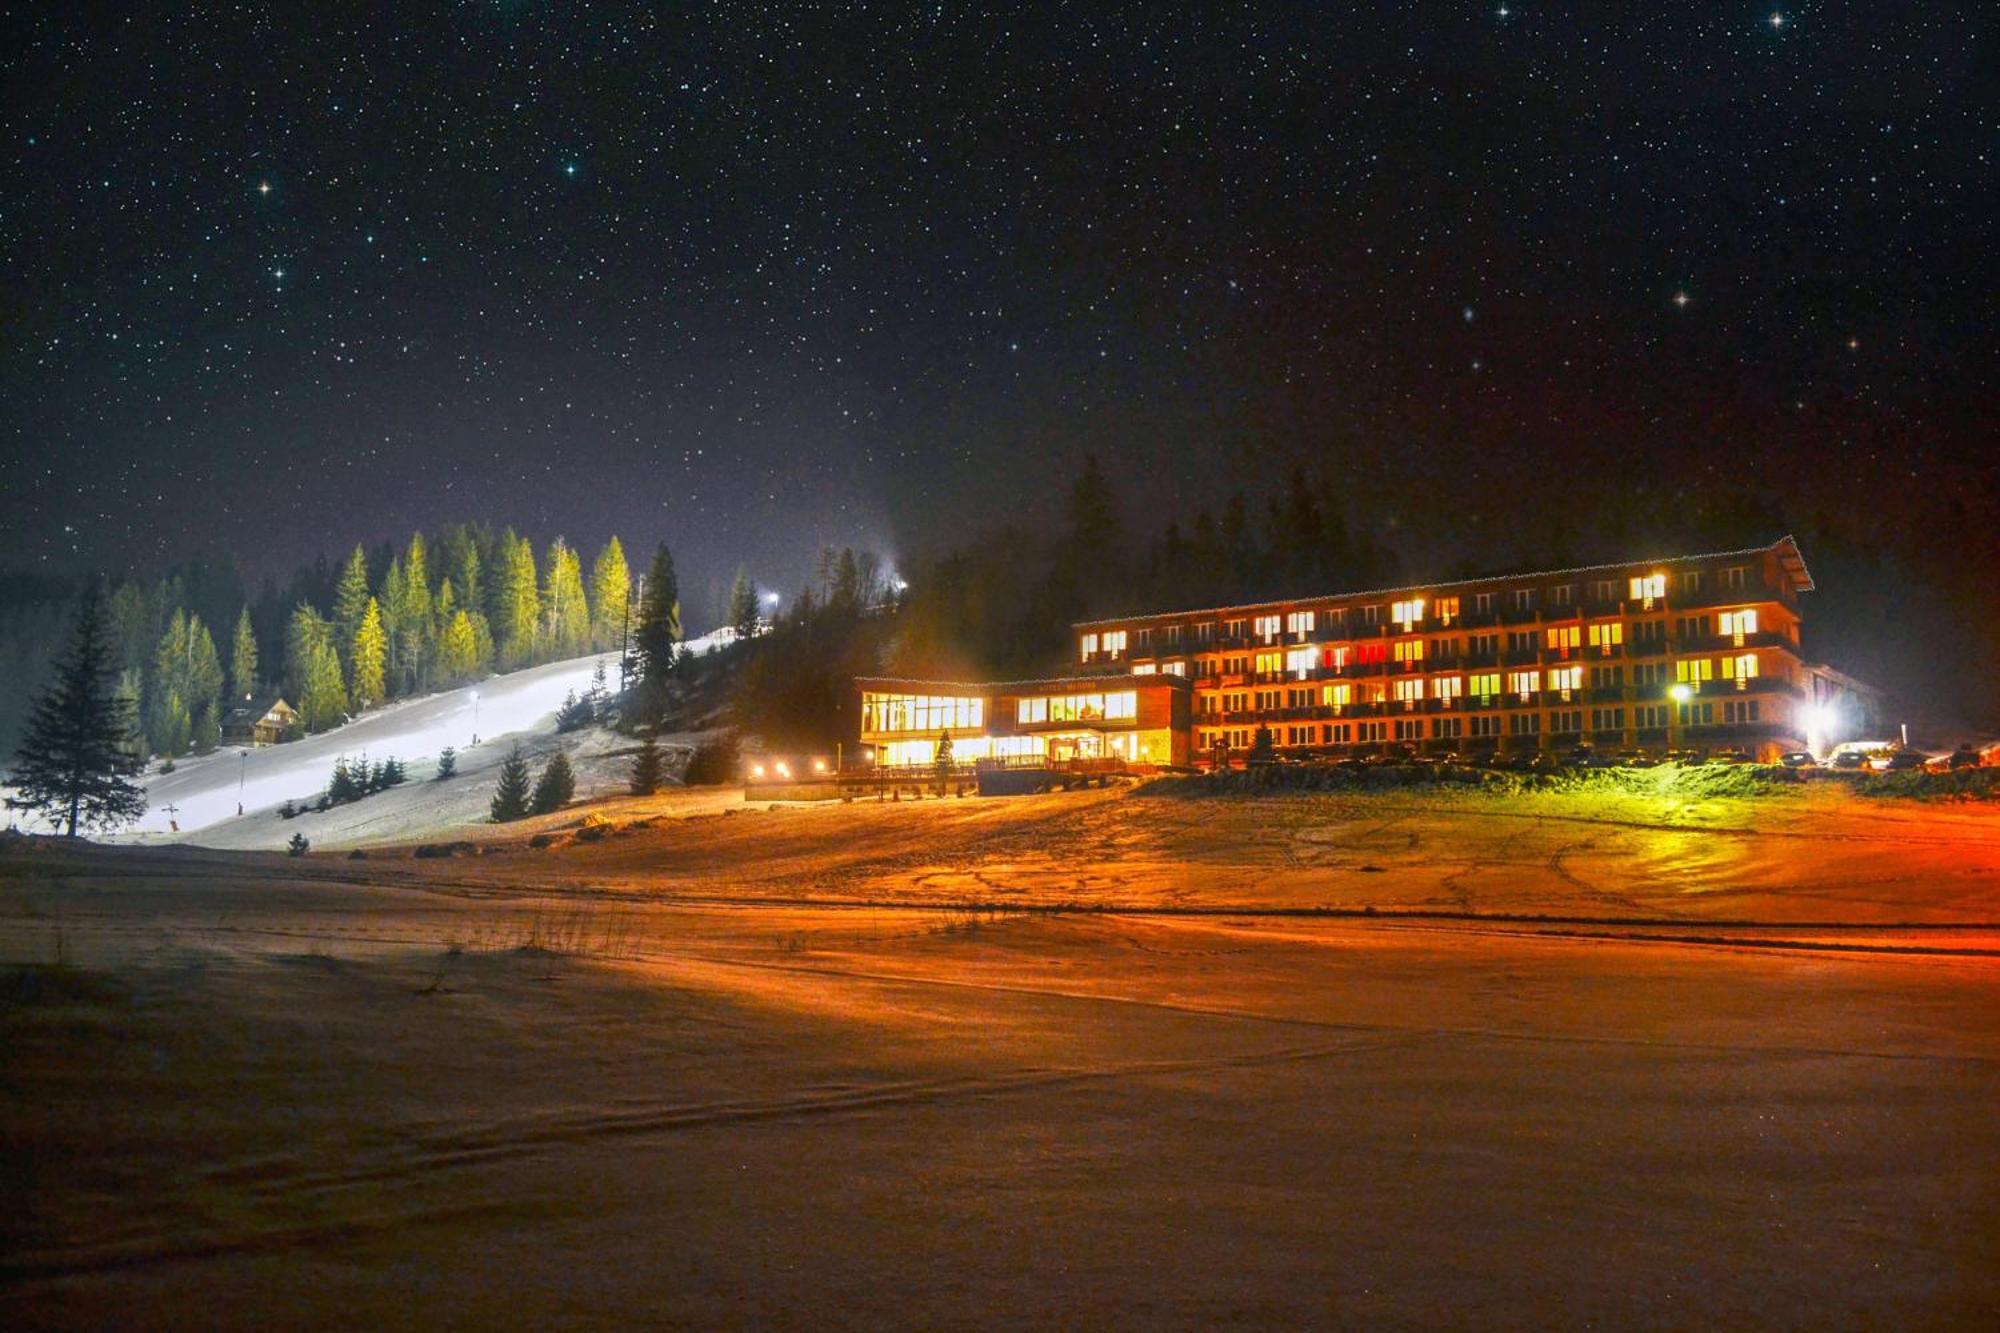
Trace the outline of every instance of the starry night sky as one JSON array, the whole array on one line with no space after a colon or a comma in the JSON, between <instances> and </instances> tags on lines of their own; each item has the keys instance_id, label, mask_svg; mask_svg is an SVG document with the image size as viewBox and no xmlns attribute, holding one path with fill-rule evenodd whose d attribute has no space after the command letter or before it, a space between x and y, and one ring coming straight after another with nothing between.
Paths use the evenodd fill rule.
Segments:
<instances>
[{"instance_id":1,"label":"starry night sky","mask_svg":"<svg viewBox=\"0 0 2000 1333\"><path fill-rule=\"evenodd\" d=\"M873 544L894 558L1006 517L1047 517L1083 450L1101 452L1138 522L1280 479L1295 460L1339 481L1353 517L1404 529L1456 512L1446 538L1638 504L1664 517L1715 486L1782 487L1797 504L1946 541L1993 514L1993 117L1975 82L1991 11L1942 5L1413 5L1034 9L754 6L726 1L679 14L526 2L394 7L395 22L363 23L338 6L43 6L6 18L0 564L29 571L156 563L220 546L268 573L322 551L472 517L579 542L669 540L697 582L746 562L767 585L797 586L819 542Z\"/></svg>"}]
</instances>

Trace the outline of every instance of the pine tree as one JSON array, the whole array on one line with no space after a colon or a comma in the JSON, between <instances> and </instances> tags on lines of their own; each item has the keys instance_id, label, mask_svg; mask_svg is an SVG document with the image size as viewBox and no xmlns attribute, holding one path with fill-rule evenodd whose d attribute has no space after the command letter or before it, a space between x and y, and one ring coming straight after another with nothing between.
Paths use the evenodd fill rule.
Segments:
<instances>
[{"instance_id":1,"label":"pine tree","mask_svg":"<svg viewBox=\"0 0 2000 1333\"><path fill-rule=\"evenodd\" d=\"M572 688L567 694L556 714L556 726L559 733L573 732L590 725L596 720L595 709L588 695L579 698Z\"/></svg>"},{"instance_id":2,"label":"pine tree","mask_svg":"<svg viewBox=\"0 0 2000 1333\"><path fill-rule=\"evenodd\" d=\"M429 662L435 636L432 618L433 611L425 543L420 532L412 536L404 557L397 624L399 668L404 693L420 690L427 686Z\"/></svg>"},{"instance_id":3,"label":"pine tree","mask_svg":"<svg viewBox=\"0 0 2000 1333\"><path fill-rule=\"evenodd\" d=\"M377 600L371 596L367 598L352 638L348 656L351 667L351 696L354 709L360 711L385 700L386 692L384 675L387 644Z\"/></svg>"},{"instance_id":4,"label":"pine tree","mask_svg":"<svg viewBox=\"0 0 2000 1333\"><path fill-rule=\"evenodd\" d=\"M366 763L359 764L359 772L342 756L336 759L325 794L329 804L338 805L353 802L365 794L366 780Z\"/></svg>"},{"instance_id":5,"label":"pine tree","mask_svg":"<svg viewBox=\"0 0 2000 1333\"><path fill-rule=\"evenodd\" d=\"M757 589L744 568L738 567L729 597L728 612L729 624L734 628L739 639L746 640L755 636L759 628Z\"/></svg>"},{"instance_id":6,"label":"pine tree","mask_svg":"<svg viewBox=\"0 0 2000 1333\"><path fill-rule=\"evenodd\" d=\"M550 660L574 657L585 651L589 640L590 624L579 556L558 536L551 545L547 554L542 602L543 624L543 651Z\"/></svg>"},{"instance_id":7,"label":"pine tree","mask_svg":"<svg viewBox=\"0 0 2000 1333\"><path fill-rule=\"evenodd\" d=\"M156 705L151 742L154 752L169 760L180 757L189 751L192 738L192 721L184 699L177 687L170 686Z\"/></svg>"},{"instance_id":8,"label":"pine tree","mask_svg":"<svg viewBox=\"0 0 2000 1333\"><path fill-rule=\"evenodd\" d=\"M247 604L241 611L233 636L230 664L230 692L232 702L248 701L255 695L258 681L258 648Z\"/></svg>"},{"instance_id":9,"label":"pine tree","mask_svg":"<svg viewBox=\"0 0 2000 1333\"><path fill-rule=\"evenodd\" d=\"M379 786L384 789L400 785L406 781L406 772L402 761L393 755L382 761L380 767Z\"/></svg>"},{"instance_id":10,"label":"pine tree","mask_svg":"<svg viewBox=\"0 0 2000 1333\"><path fill-rule=\"evenodd\" d=\"M565 753L559 749L550 759L536 783L530 803L531 812L538 815L553 812L568 804L574 798L575 786L574 773Z\"/></svg>"},{"instance_id":11,"label":"pine tree","mask_svg":"<svg viewBox=\"0 0 2000 1333\"><path fill-rule=\"evenodd\" d=\"M948 730L942 730L936 744L934 758L934 777L938 796L943 797L948 794L953 770L953 743Z\"/></svg>"},{"instance_id":12,"label":"pine tree","mask_svg":"<svg viewBox=\"0 0 2000 1333\"><path fill-rule=\"evenodd\" d=\"M220 745L220 727L216 703L204 702L194 714L192 726L191 747L196 754L207 754L213 752Z\"/></svg>"},{"instance_id":13,"label":"pine tree","mask_svg":"<svg viewBox=\"0 0 2000 1333\"><path fill-rule=\"evenodd\" d=\"M176 608L156 650L151 686L153 703L147 733L156 751L174 758L185 752L193 736L192 720L206 706L212 709L223 688L223 677L213 640L199 616L190 616ZM168 698L178 699L178 709L169 709Z\"/></svg>"},{"instance_id":14,"label":"pine tree","mask_svg":"<svg viewBox=\"0 0 2000 1333\"><path fill-rule=\"evenodd\" d=\"M38 811L74 838L81 828L113 828L138 818L146 808L144 793L124 776L131 770L124 749L135 726L129 704L113 692L112 681L117 667L98 589L93 584L84 594L68 646L57 663L55 676L36 701L13 769L14 805Z\"/></svg>"},{"instance_id":15,"label":"pine tree","mask_svg":"<svg viewBox=\"0 0 2000 1333\"><path fill-rule=\"evenodd\" d=\"M434 780L441 781L452 778L456 773L457 752L454 747L446 746L439 753Z\"/></svg>"},{"instance_id":16,"label":"pine tree","mask_svg":"<svg viewBox=\"0 0 2000 1333\"><path fill-rule=\"evenodd\" d=\"M524 817L528 813L529 777L527 762L518 745L514 745L510 750L503 764L495 794L490 805L491 821L497 823L510 822Z\"/></svg>"},{"instance_id":17,"label":"pine tree","mask_svg":"<svg viewBox=\"0 0 2000 1333\"><path fill-rule=\"evenodd\" d=\"M589 592L592 617L592 646L598 651L608 651L621 645L630 595L630 572L620 540L614 534L599 553L593 565Z\"/></svg>"},{"instance_id":18,"label":"pine tree","mask_svg":"<svg viewBox=\"0 0 2000 1333\"><path fill-rule=\"evenodd\" d=\"M663 779L663 754L652 733L648 732L635 756L629 786L634 795L653 795L660 789Z\"/></svg>"},{"instance_id":19,"label":"pine tree","mask_svg":"<svg viewBox=\"0 0 2000 1333\"><path fill-rule=\"evenodd\" d=\"M309 731L322 730L343 720L348 704L339 656L333 644L333 627L309 605L301 603L295 610L288 631L288 671L303 726Z\"/></svg>"},{"instance_id":20,"label":"pine tree","mask_svg":"<svg viewBox=\"0 0 2000 1333\"><path fill-rule=\"evenodd\" d=\"M480 646L472 617L465 610L457 610L444 628L438 639L435 671L439 683L447 685L459 684L476 678L480 673Z\"/></svg>"},{"instance_id":21,"label":"pine tree","mask_svg":"<svg viewBox=\"0 0 2000 1333\"><path fill-rule=\"evenodd\" d=\"M501 660L509 667L524 665L536 660L538 631L540 619L540 599L533 546L526 538L514 538L504 568L496 630Z\"/></svg>"},{"instance_id":22,"label":"pine tree","mask_svg":"<svg viewBox=\"0 0 2000 1333\"><path fill-rule=\"evenodd\" d=\"M675 667L682 630L677 578L670 550L663 542L656 548L641 596L637 621L633 629L633 653L640 682L651 685L662 684Z\"/></svg>"},{"instance_id":23,"label":"pine tree","mask_svg":"<svg viewBox=\"0 0 2000 1333\"><path fill-rule=\"evenodd\" d=\"M332 621L336 643L342 655L343 664L352 672L351 652L371 600L369 588L367 558L362 547L358 544L343 567L334 597ZM379 700L383 695L378 691L368 697Z\"/></svg>"}]
</instances>

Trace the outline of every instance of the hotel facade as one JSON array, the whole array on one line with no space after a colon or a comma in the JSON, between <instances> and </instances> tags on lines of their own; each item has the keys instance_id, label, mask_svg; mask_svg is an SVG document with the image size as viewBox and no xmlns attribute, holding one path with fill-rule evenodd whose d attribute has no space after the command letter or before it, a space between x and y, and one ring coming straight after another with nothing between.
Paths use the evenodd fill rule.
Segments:
<instances>
[{"instance_id":1,"label":"hotel facade","mask_svg":"<svg viewBox=\"0 0 2000 1333\"><path fill-rule=\"evenodd\" d=\"M1279 753L1364 754L1401 746L1432 753L1557 749L1746 750L1764 759L1801 746L1808 728L1809 676L1801 656L1799 595L1814 587L1796 543L1788 536L1767 547L1089 622L1074 627L1080 668L1186 678L1193 688L1194 751L1202 762L1250 748L1260 727L1268 728Z\"/></svg>"},{"instance_id":2,"label":"hotel facade","mask_svg":"<svg viewBox=\"0 0 2000 1333\"><path fill-rule=\"evenodd\" d=\"M1266 728L1278 755L1345 758L1394 751L1471 756L1549 750L1744 751L1764 760L1803 747L1812 728L1813 678L1801 655L1799 596L1814 587L1797 545L1788 536L1767 547L1084 622L1074 627L1076 675L1049 680L990 684L863 679L861 740L884 766L932 763L941 733L953 737L953 760L1022 763L1113 757L1138 766L1211 765L1242 757Z\"/></svg>"}]
</instances>

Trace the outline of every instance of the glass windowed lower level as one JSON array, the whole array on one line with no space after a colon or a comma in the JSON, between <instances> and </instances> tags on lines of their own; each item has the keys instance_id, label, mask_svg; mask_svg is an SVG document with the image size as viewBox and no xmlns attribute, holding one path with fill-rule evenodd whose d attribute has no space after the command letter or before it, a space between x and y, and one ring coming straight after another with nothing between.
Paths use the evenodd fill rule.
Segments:
<instances>
[{"instance_id":1,"label":"glass windowed lower level","mask_svg":"<svg viewBox=\"0 0 2000 1333\"><path fill-rule=\"evenodd\" d=\"M979 734L951 737L951 759L956 764L974 763L983 759L1004 759L1016 762L1038 758L1058 764L1080 759L1120 758L1132 762L1166 762L1165 754L1155 754L1149 735L1128 731L1112 732L1077 730L1021 736L995 737ZM927 766L936 762L938 741L934 738L889 741L878 746L876 763L883 767Z\"/></svg>"}]
</instances>

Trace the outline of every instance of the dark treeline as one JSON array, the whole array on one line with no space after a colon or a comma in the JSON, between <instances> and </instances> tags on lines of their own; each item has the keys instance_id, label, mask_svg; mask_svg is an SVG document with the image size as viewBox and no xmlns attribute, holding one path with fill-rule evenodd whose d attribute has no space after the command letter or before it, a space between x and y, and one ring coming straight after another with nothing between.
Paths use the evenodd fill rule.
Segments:
<instances>
[{"instance_id":1,"label":"dark treeline","mask_svg":"<svg viewBox=\"0 0 2000 1333\"><path fill-rule=\"evenodd\" d=\"M876 674L959 680L1030 678L1074 671L1070 625L1092 617L1198 608L1293 595L1321 594L1764 545L1788 533L1798 536L1819 588L1805 601L1806 653L1889 688L1920 716L1991 722L1993 703L1987 688L2000 653L2000 604L1982 572L2000 566L2000 532L1971 523L1961 530L1986 533L1977 549L1945 548L1817 513L1793 513L1784 502L1720 487L1710 499L1681 499L1667 512L1649 501L1595 506L1585 520L1509 525L1504 495L1483 515L1450 515L1419 522L1409 507L1396 531L1361 524L1334 481L1297 470L1271 495L1230 495L1218 506L1132 532L1111 484L1094 460L1085 462L1054 525L1001 527L947 551L903 564L907 587L845 597L821 574L762 637L745 646L734 694L737 722L776 747L831 749L858 736L853 676Z\"/></svg>"}]
</instances>

